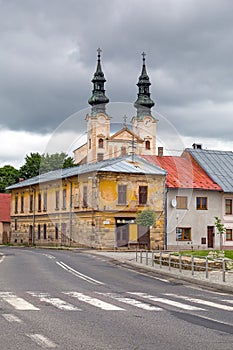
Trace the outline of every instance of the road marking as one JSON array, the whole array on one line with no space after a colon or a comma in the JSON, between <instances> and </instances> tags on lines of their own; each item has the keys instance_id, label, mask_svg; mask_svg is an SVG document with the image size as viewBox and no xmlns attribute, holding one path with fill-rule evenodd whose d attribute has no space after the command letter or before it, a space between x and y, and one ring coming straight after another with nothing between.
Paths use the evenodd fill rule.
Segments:
<instances>
[{"instance_id":1,"label":"road marking","mask_svg":"<svg viewBox=\"0 0 233 350\"><path fill-rule=\"evenodd\" d=\"M1 292L0 294L0 298L1 298L8 303L18 310L29 311L34 311L41 310L22 298L18 297L10 292Z\"/></svg>"},{"instance_id":2,"label":"road marking","mask_svg":"<svg viewBox=\"0 0 233 350\"><path fill-rule=\"evenodd\" d=\"M1 263L4 261L5 257L5 255L0 255L0 259L1 257L0 262Z\"/></svg>"},{"instance_id":3,"label":"road marking","mask_svg":"<svg viewBox=\"0 0 233 350\"><path fill-rule=\"evenodd\" d=\"M51 297L48 293L27 292L29 294L35 297L40 298L38 299L42 302L45 302L61 310L72 311L81 311L81 309L80 309L75 306L71 304L66 302L63 300L59 298L55 298Z\"/></svg>"},{"instance_id":4,"label":"road marking","mask_svg":"<svg viewBox=\"0 0 233 350\"><path fill-rule=\"evenodd\" d=\"M229 306L205 300L196 298L190 298L190 297L173 294L170 294L168 293L164 295L170 296L181 299L186 300L190 302L191 302L204 305L207 306L209 306L220 309L227 311L233 311L233 307L231 306Z\"/></svg>"},{"instance_id":5,"label":"road marking","mask_svg":"<svg viewBox=\"0 0 233 350\"><path fill-rule=\"evenodd\" d=\"M72 297L76 298L81 301L102 309L104 310L119 311L124 311L125 309L119 307L102 301L96 298L93 298L83 294L84 293L72 292L63 292L63 293Z\"/></svg>"},{"instance_id":6,"label":"road marking","mask_svg":"<svg viewBox=\"0 0 233 350\"><path fill-rule=\"evenodd\" d=\"M79 272L71 267L67 265L61 261L60 262L56 262L58 265L67 271L71 273L77 277L78 277L92 284L104 285L105 284L101 282L90 277Z\"/></svg>"},{"instance_id":7,"label":"road marking","mask_svg":"<svg viewBox=\"0 0 233 350\"><path fill-rule=\"evenodd\" d=\"M194 310L192 311L200 310L204 310L204 309L197 307L181 303L169 299L157 297L144 293L132 292L127 292L130 294L139 296L143 298L148 299L153 301L162 303L179 308L186 310Z\"/></svg>"},{"instance_id":8,"label":"road marking","mask_svg":"<svg viewBox=\"0 0 233 350\"><path fill-rule=\"evenodd\" d=\"M57 344L56 344L50 340L46 337L40 334L26 334L27 338L28 337L38 345L43 348L56 348L57 346Z\"/></svg>"},{"instance_id":9,"label":"road marking","mask_svg":"<svg viewBox=\"0 0 233 350\"><path fill-rule=\"evenodd\" d=\"M42 255L46 256L47 258L56 260L56 257L53 256L49 254L43 253Z\"/></svg>"},{"instance_id":10,"label":"road marking","mask_svg":"<svg viewBox=\"0 0 233 350\"><path fill-rule=\"evenodd\" d=\"M16 322L20 323L23 321L20 319L16 316L12 314L2 314L3 317L9 322Z\"/></svg>"},{"instance_id":11,"label":"road marking","mask_svg":"<svg viewBox=\"0 0 233 350\"><path fill-rule=\"evenodd\" d=\"M169 280L160 278L158 277L152 276L145 273L140 272L136 270L130 269L132 268L126 268L128 267L118 265L118 268L127 270L131 272L133 272L137 274L142 275L147 277L152 278L156 280L158 280L165 283L172 283ZM151 271L154 272L153 270L150 270L151 273ZM154 271L156 272L156 270Z\"/></svg>"},{"instance_id":12,"label":"road marking","mask_svg":"<svg viewBox=\"0 0 233 350\"><path fill-rule=\"evenodd\" d=\"M112 293L102 293L96 292L99 294L105 295L118 301L121 302L143 309L149 311L161 311L162 309L162 308L154 306L150 304L147 304L132 298L120 297L119 295Z\"/></svg>"}]
</instances>

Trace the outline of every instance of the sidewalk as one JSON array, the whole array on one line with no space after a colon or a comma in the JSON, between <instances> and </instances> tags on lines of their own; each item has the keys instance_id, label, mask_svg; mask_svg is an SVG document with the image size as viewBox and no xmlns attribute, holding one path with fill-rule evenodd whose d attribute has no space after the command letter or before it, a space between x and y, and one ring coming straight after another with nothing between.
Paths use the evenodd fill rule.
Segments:
<instances>
[{"instance_id":1,"label":"sidewalk","mask_svg":"<svg viewBox=\"0 0 233 350\"><path fill-rule=\"evenodd\" d=\"M225 282L223 282L223 275L222 271L212 271L208 273L208 278L206 278L206 271L195 271L193 277L190 270L182 270L180 273L178 268L171 267L169 271L169 266L162 266L161 268L159 264L155 264L152 267L152 262L150 258L148 261L148 266L146 263L145 254L141 264L138 254L138 263L136 260L136 252L124 252L94 251L87 251L89 253L101 256L105 256L129 265L134 267L143 268L145 272L148 271L153 271L158 274L165 278L174 278L204 286L215 289L228 292L233 292L233 271L225 271Z\"/></svg>"}]
</instances>

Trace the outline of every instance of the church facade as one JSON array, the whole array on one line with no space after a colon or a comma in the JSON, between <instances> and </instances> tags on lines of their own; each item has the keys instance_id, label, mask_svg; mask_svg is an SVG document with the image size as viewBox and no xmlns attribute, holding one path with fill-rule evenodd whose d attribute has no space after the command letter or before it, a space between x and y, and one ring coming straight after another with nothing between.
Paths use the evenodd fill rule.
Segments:
<instances>
[{"instance_id":1,"label":"church facade","mask_svg":"<svg viewBox=\"0 0 233 350\"><path fill-rule=\"evenodd\" d=\"M143 53L143 59L142 70L137 83L138 89L138 94L137 99L134 105L136 109L136 115L131 120L131 128L127 127L126 122L126 118L122 129L112 134L111 133L111 118L106 111L106 107L109 102L108 98L105 94L105 90L104 85L106 81L102 70L100 52L102 51L98 49L98 58L96 71L92 80L93 86L92 95L88 101L91 106L91 112L86 116L87 130L87 139L85 144L74 150L74 159L77 164L94 162L124 156L132 153L136 155L156 155L156 125L157 119L152 116L151 109L154 105L154 101L150 98L150 81L147 73L145 61L145 54Z\"/></svg>"}]
</instances>

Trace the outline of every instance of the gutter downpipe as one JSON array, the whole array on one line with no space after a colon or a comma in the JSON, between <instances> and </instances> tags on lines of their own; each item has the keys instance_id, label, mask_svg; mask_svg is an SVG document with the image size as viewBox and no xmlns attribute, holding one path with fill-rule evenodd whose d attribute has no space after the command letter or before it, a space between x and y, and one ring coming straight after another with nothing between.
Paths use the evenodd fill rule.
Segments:
<instances>
[{"instance_id":1,"label":"gutter downpipe","mask_svg":"<svg viewBox=\"0 0 233 350\"><path fill-rule=\"evenodd\" d=\"M168 190L166 186L167 172L165 177L164 184L164 250L167 250L167 196Z\"/></svg>"},{"instance_id":2,"label":"gutter downpipe","mask_svg":"<svg viewBox=\"0 0 233 350\"><path fill-rule=\"evenodd\" d=\"M73 214L72 212L72 208L73 200L72 202L73 195L72 191L73 187L72 185L72 181L68 179L66 179L70 184L70 195L69 212L69 245L71 248L72 234L72 218Z\"/></svg>"},{"instance_id":3,"label":"gutter downpipe","mask_svg":"<svg viewBox=\"0 0 233 350\"><path fill-rule=\"evenodd\" d=\"M32 186L31 187L33 191L33 213L32 228L32 245L36 244L35 243L35 213L36 197L36 188Z\"/></svg>"}]
</instances>

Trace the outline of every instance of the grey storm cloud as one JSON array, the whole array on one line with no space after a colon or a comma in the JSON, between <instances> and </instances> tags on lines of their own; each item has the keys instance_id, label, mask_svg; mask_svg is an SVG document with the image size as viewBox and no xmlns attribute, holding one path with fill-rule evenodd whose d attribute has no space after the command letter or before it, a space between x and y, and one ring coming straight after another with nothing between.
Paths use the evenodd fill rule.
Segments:
<instances>
[{"instance_id":1,"label":"grey storm cloud","mask_svg":"<svg viewBox=\"0 0 233 350\"><path fill-rule=\"evenodd\" d=\"M0 72L0 127L15 130L25 130L38 133L51 132L70 115L88 106L87 101L91 94L92 87L91 80L96 67L96 50L99 46L103 49L102 57L103 69L107 80L106 93L112 102L135 102L137 91L136 83L141 70L141 52L146 51L147 70L152 84L151 89L152 97L157 103L156 109L172 123L181 134L189 136L206 136L231 140L232 134L233 67L232 52L233 23L232 19L233 2L229 0L149 0L144 2L137 0L85 0L39 0L0 0L0 37L1 49ZM216 126L221 119L221 126Z\"/></svg>"}]
</instances>

